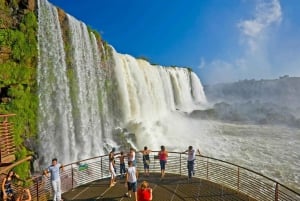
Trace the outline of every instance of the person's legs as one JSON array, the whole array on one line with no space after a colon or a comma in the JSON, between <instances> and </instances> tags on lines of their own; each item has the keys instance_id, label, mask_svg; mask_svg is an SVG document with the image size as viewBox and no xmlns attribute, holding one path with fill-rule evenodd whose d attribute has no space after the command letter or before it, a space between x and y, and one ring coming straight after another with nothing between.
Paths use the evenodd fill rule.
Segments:
<instances>
[{"instance_id":1,"label":"person's legs","mask_svg":"<svg viewBox=\"0 0 300 201\"><path fill-rule=\"evenodd\" d=\"M54 179L53 181L51 181L53 193L53 201L57 201L58 190L57 183ZM58 201L60 201L59 199Z\"/></svg>"},{"instance_id":2,"label":"person's legs","mask_svg":"<svg viewBox=\"0 0 300 201\"><path fill-rule=\"evenodd\" d=\"M164 160L160 161L161 169L161 177L164 177L165 173L165 167L166 161L162 161Z\"/></svg>"},{"instance_id":3,"label":"person's legs","mask_svg":"<svg viewBox=\"0 0 300 201\"><path fill-rule=\"evenodd\" d=\"M128 190L129 191L125 194L127 197L131 197L131 192L133 187L133 183L127 182Z\"/></svg>"},{"instance_id":4,"label":"person's legs","mask_svg":"<svg viewBox=\"0 0 300 201\"><path fill-rule=\"evenodd\" d=\"M61 201L61 182L59 178L57 181L56 179L57 185L57 200L60 201Z\"/></svg>"},{"instance_id":5,"label":"person's legs","mask_svg":"<svg viewBox=\"0 0 300 201\"><path fill-rule=\"evenodd\" d=\"M135 201L138 201L137 196L137 182L133 182L135 183L132 183L132 190L134 194L135 198Z\"/></svg>"},{"instance_id":6,"label":"person's legs","mask_svg":"<svg viewBox=\"0 0 300 201\"><path fill-rule=\"evenodd\" d=\"M191 178L192 174L192 166L191 162L193 161L186 161L188 162L187 166L188 170L188 178Z\"/></svg>"},{"instance_id":7,"label":"person's legs","mask_svg":"<svg viewBox=\"0 0 300 201\"><path fill-rule=\"evenodd\" d=\"M116 176L115 170L113 165L111 161L109 165L109 170L111 174L110 187L115 186L113 185L117 182L115 182Z\"/></svg>"}]
</instances>

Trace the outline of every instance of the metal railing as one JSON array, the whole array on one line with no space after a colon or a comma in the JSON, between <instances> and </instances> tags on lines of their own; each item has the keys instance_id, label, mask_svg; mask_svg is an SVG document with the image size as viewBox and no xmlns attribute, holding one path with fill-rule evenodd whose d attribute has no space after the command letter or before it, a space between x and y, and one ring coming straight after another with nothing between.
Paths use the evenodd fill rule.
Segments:
<instances>
[{"instance_id":1,"label":"metal railing","mask_svg":"<svg viewBox=\"0 0 300 201\"><path fill-rule=\"evenodd\" d=\"M214 158L197 155L195 165L195 177L215 183L224 187L249 196L252 200L275 201L299 201L300 197L299 193L261 174L234 164ZM77 187L97 180L110 177L109 169L108 156L105 155L88 159L65 165L64 170L61 174L62 191L65 192ZM168 162L166 168L166 173L172 173L180 175L187 175L187 155L179 152L169 152ZM44 176L38 176L33 179L33 184L30 189L34 201L35 200L46 200L52 195L51 186L48 178ZM160 172L159 160L153 158L158 153L155 151L151 153L150 172ZM136 154L137 168L141 174L143 170L142 154ZM118 172L119 170L119 162L116 158L116 166Z\"/></svg>"}]
</instances>

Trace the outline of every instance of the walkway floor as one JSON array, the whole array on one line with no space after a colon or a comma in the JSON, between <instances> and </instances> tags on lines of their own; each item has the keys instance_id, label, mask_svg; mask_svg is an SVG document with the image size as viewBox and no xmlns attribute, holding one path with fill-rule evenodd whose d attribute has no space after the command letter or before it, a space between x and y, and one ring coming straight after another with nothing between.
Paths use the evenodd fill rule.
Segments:
<instances>
[{"instance_id":1,"label":"walkway floor","mask_svg":"<svg viewBox=\"0 0 300 201\"><path fill-rule=\"evenodd\" d=\"M144 180L148 181L153 190L153 201L195 201L193 200L202 201L246 201L253 200L246 196L235 191L228 189L216 184L207 181L194 178L189 182L187 179L187 177L173 174L166 174L165 178L161 181L159 174L153 174L148 177L141 176L138 181L140 183ZM78 201L94 201L98 200L107 201L126 201L135 200L132 195L132 198L128 198L123 195L127 192L124 179L118 180L117 184L113 187L109 187L109 179L103 179L105 180L100 180L78 187L70 191L63 194L64 201L69 201L73 200Z\"/></svg>"}]
</instances>

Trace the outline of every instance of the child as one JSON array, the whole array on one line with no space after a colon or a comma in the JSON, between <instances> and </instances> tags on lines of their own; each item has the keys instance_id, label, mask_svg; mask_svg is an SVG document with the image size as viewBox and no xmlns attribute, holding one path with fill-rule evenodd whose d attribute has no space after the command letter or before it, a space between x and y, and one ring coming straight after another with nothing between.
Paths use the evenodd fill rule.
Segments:
<instances>
[{"instance_id":1,"label":"child","mask_svg":"<svg viewBox=\"0 0 300 201\"><path fill-rule=\"evenodd\" d=\"M149 183L147 181L143 181L139 189L138 190L137 194L138 196L138 201L151 201L152 199L152 188L149 187Z\"/></svg>"},{"instance_id":2,"label":"child","mask_svg":"<svg viewBox=\"0 0 300 201\"><path fill-rule=\"evenodd\" d=\"M125 187L126 185L128 189L128 192L124 195L131 198L131 190L134 193L135 197L135 201L139 201L137 199L137 186L138 170L137 172L136 167L133 166L133 162L131 161L128 162L128 167L126 177Z\"/></svg>"}]
</instances>

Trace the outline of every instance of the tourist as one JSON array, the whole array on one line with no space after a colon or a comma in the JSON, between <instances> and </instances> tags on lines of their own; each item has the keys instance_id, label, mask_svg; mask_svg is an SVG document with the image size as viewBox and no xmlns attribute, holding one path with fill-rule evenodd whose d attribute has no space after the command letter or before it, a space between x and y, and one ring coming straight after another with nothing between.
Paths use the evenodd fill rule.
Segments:
<instances>
[{"instance_id":1,"label":"tourist","mask_svg":"<svg viewBox=\"0 0 300 201\"><path fill-rule=\"evenodd\" d=\"M2 186L1 190L2 188L3 200L5 201L7 200L11 200L15 198L15 194L13 190L12 185L13 179L18 178L20 177L15 173L12 171L14 170L10 170L6 176L3 180L2 182Z\"/></svg>"},{"instance_id":2,"label":"tourist","mask_svg":"<svg viewBox=\"0 0 300 201\"><path fill-rule=\"evenodd\" d=\"M144 148L144 150L140 151L143 155L144 172L144 176L149 176L149 172L150 158L149 154L151 153L151 150L148 149L146 145Z\"/></svg>"},{"instance_id":3,"label":"tourist","mask_svg":"<svg viewBox=\"0 0 300 201\"><path fill-rule=\"evenodd\" d=\"M62 164L58 163L56 158L54 158L53 160L52 158L52 163L45 171L44 169L44 173L48 178L49 176L49 172L51 175L51 181L53 193L53 201L61 201L61 184L60 173L60 169L63 171L64 166Z\"/></svg>"},{"instance_id":4,"label":"tourist","mask_svg":"<svg viewBox=\"0 0 300 201\"><path fill-rule=\"evenodd\" d=\"M151 201L152 199L152 188L150 188L149 183L147 181L143 181L140 187L137 192L138 200L139 201Z\"/></svg>"},{"instance_id":5,"label":"tourist","mask_svg":"<svg viewBox=\"0 0 300 201\"><path fill-rule=\"evenodd\" d=\"M125 156L123 151L121 151L119 156L115 157L120 159L120 177L123 178L126 172L125 161L125 157L127 156Z\"/></svg>"},{"instance_id":6,"label":"tourist","mask_svg":"<svg viewBox=\"0 0 300 201\"><path fill-rule=\"evenodd\" d=\"M132 161L128 161L128 167L127 171L126 176L125 186L127 186L127 190L128 190L125 196L130 197L131 197L131 191L133 192L135 196L135 200L138 201L137 198L137 184L138 172L135 166L133 166L133 162Z\"/></svg>"},{"instance_id":7,"label":"tourist","mask_svg":"<svg viewBox=\"0 0 300 201\"><path fill-rule=\"evenodd\" d=\"M186 153L188 154L187 163L188 175L188 179L191 179L192 175L196 174L195 173L194 168L194 162L196 158L196 152L193 148L192 146L189 146L187 150L182 153ZM199 149L197 150L200 155L200 150Z\"/></svg>"},{"instance_id":8,"label":"tourist","mask_svg":"<svg viewBox=\"0 0 300 201\"><path fill-rule=\"evenodd\" d=\"M116 177L115 162L115 149L114 146L109 154L109 172L111 173L110 186L111 187L115 185L116 183Z\"/></svg>"},{"instance_id":9,"label":"tourist","mask_svg":"<svg viewBox=\"0 0 300 201\"><path fill-rule=\"evenodd\" d=\"M165 174L165 166L167 162L168 157L168 153L165 148L166 147L162 145L161 148L161 149L158 153L158 157L160 161L161 173L161 178L164 178Z\"/></svg>"}]
</instances>

